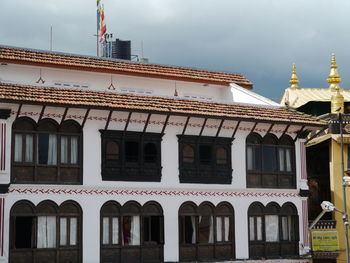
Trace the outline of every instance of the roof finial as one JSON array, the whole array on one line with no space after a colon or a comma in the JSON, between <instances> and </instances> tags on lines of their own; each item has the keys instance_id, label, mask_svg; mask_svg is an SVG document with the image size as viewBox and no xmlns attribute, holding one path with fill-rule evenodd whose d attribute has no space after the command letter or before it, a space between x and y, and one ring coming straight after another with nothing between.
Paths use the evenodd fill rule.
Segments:
<instances>
[{"instance_id":1,"label":"roof finial","mask_svg":"<svg viewBox=\"0 0 350 263\"><path fill-rule=\"evenodd\" d=\"M293 63L292 66L292 73L291 78L289 82L291 84L290 88L296 89L299 88L298 83L299 85L299 81L297 76L295 63Z\"/></svg>"},{"instance_id":2,"label":"roof finial","mask_svg":"<svg viewBox=\"0 0 350 263\"><path fill-rule=\"evenodd\" d=\"M327 81L330 85L329 88L333 91L339 90L340 88L340 86L338 84L342 81L339 75L338 71L338 67L336 63L335 55L336 54L332 53L332 59L330 68L331 68L329 76L327 79Z\"/></svg>"}]
</instances>

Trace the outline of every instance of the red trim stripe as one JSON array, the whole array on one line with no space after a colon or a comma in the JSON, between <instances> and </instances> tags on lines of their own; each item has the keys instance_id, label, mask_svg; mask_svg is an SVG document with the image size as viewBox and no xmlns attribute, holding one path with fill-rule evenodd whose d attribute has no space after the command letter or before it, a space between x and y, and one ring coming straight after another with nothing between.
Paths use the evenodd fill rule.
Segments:
<instances>
[{"instance_id":1,"label":"red trim stripe","mask_svg":"<svg viewBox=\"0 0 350 263\"><path fill-rule=\"evenodd\" d=\"M4 248L3 250L4 244L3 246L4 242L3 243L4 239L4 208L5 200L4 198L0 198L0 226L1 242L1 254L0 252L1 258L4 254Z\"/></svg>"},{"instance_id":2,"label":"red trim stripe","mask_svg":"<svg viewBox=\"0 0 350 263\"><path fill-rule=\"evenodd\" d=\"M6 161L6 124L4 124L6 123L2 124L2 170L5 170L6 169L5 165Z\"/></svg>"}]
</instances>

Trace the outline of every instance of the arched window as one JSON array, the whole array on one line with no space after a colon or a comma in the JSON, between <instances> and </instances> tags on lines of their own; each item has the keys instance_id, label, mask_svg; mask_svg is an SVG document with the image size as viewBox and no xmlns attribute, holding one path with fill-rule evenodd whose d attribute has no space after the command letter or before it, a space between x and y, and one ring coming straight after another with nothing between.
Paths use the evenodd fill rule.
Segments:
<instances>
[{"instance_id":1,"label":"arched window","mask_svg":"<svg viewBox=\"0 0 350 263\"><path fill-rule=\"evenodd\" d=\"M195 159L193 146L189 145L184 145L182 151L183 159L183 163L187 163L191 164L194 163L194 157Z\"/></svg>"},{"instance_id":2,"label":"arched window","mask_svg":"<svg viewBox=\"0 0 350 263\"><path fill-rule=\"evenodd\" d=\"M101 262L150 262L162 262L163 258L163 211L160 205L154 201L148 202L142 206L133 200L126 203L121 207L116 201L109 201L102 206L101 211Z\"/></svg>"},{"instance_id":3,"label":"arched window","mask_svg":"<svg viewBox=\"0 0 350 263\"><path fill-rule=\"evenodd\" d=\"M266 134L263 139L259 134L252 133L247 137L246 144L246 157L247 179L247 187L272 188L295 188L294 150L294 141L287 135L283 135L279 140L274 134Z\"/></svg>"},{"instance_id":4,"label":"arched window","mask_svg":"<svg viewBox=\"0 0 350 263\"><path fill-rule=\"evenodd\" d=\"M29 257L34 260L31 262L42 262L43 258L50 258L50 262L81 262L82 257L81 252L81 221L82 213L79 205L73 201L67 201L63 203L58 207L53 201L46 200L39 203L36 207L28 201L24 200L16 202L11 209L10 215L11 219L10 234L10 262L26 262Z\"/></svg>"},{"instance_id":5,"label":"arched window","mask_svg":"<svg viewBox=\"0 0 350 263\"><path fill-rule=\"evenodd\" d=\"M288 256L294 256L298 255L298 243L299 239L298 234L298 226L297 222L298 220L297 211L292 203L287 203L282 206L282 209L277 203L269 203L265 208L260 202L256 202L251 204L248 210L249 240L249 252L250 258L276 258Z\"/></svg>"},{"instance_id":6,"label":"arched window","mask_svg":"<svg viewBox=\"0 0 350 263\"><path fill-rule=\"evenodd\" d=\"M228 157L226 148L222 147L218 147L216 150L216 164L223 165L227 164L228 162Z\"/></svg>"},{"instance_id":7,"label":"arched window","mask_svg":"<svg viewBox=\"0 0 350 263\"><path fill-rule=\"evenodd\" d=\"M13 123L13 140L12 169L13 167L12 180L13 183L29 183L33 182L46 183L77 183L81 182L81 166L82 162L81 149L81 141L82 133L81 126L76 122L72 120L65 120L60 126L54 119L41 119L37 125L32 119L25 117L20 117Z\"/></svg>"},{"instance_id":8,"label":"arched window","mask_svg":"<svg viewBox=\"0 0 350 263\"><path fill-rule=\"evenodd\" d=\"M106 143L106 151L105 155L106 157L106 161L115 161L119 160L119 155L120 149L119 145L116 141L112 140L107 140Z\"/></svg>"},{"instance_id":9,"label":"arched window","mask_svg":"<svg viewBox=\"0 0 350 263\"><path fill-rule=\"evenodd\" d=\"M179 227L180 231L179 235L180 245L180 261L186 261L209 260L228 260L234 258L234 240L232 231L233 227L233 209L231 205L225 202L221 203L216 207L208 202L204 202L197 207L193 202L186 202L179 208Z\"/></svg>"}]
</instances>

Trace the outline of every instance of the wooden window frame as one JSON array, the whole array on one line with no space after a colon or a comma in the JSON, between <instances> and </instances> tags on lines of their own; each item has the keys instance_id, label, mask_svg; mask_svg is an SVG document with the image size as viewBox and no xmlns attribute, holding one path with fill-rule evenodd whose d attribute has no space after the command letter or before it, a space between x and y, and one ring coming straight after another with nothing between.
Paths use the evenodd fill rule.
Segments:
<instances>
[{"instance_id":1,"label":"wooden window frame","mask_svg":"<svg viewBox=\"0 0 350 263\"><path fill-rule=\"evenodd\" d=\"M163 209L156 201L149 201L142 206L138 203L134 201L129 201L122 206L117 201L108 201L101 206L100 215L100 262L110 262L113 257L113 262L121 262L125 263L132 262L163 262L164 254L164 226ZM138 245L123 244L122 239L122 232L123 218L128 216L140 216L140 244ZM144 239L144 227L143 218L152 216L159 216L160 220L159 230L160 236L160 243L156 244L147 244ZM110 244L103 244L103 218L107 218L106 217L110 219L114 217L119 217L119 234L118 238L119 242L118 244L111 244L112 237L111 223L109 230L109 236Z\"/></svg>"},{"instance_id":2,"label":"wooden window frame","mask_svg":"<svg viewBox=\"0 0 350 263\"><path fill-rule=\"evenodd\" d=\"M150 133L109 130L100 130L102 151L101 150L102 166L101 173L103 181L128 181L151 182L161 182L161 142L163 134L155 133ZM138 162L127 162L125 155L125 141L134 141L138 143ZM106 145L108 141L115 141L119 146L119 159L114 161L106 158ZM155 162L148 162L144 160L144 148L147 143L154 143L157 151L156 155Z\"/></svg>"},{"instance_id":3,"label":"wooden window frame","mask_svg":"<svg viewBox=\"0 0 350 263\"><path fill-rule=\"evenodd\" d=\"M216 207L209 202L203 202L198 206L192 202L185 202L180 206L178 219L179 221L179 257L181 262L205 261L220 260L231 260L235 258L235 240L234 231L235 227L234 220L234 208L227 202L221 202ZM198 241L199 229L199 216L212 216L213 222L213 243L201 243ZM217 218L223 218L225 217L229 217L229 241L224 242L222 241L217 241ZM195 216L195 243L186 243L185 238L184 219L189 216ZM203 206L208 208L206 210L210 209L212 213L204 212Z\"/></svg>"},{"instance_id":4,"label":"wooden window frame","mask_svg":"<svg viewBox=\"0 0 350 263\"><path fill-rule=\"evenodd\" d=\"M35 207L30 201L24 200L20 200L13 205L10 212L10 235L9 258L11 262L16 262L16 259L33 263L43 261L43 257L50 258L50 263L54 258L54 262L60 262L61 257L65 259L70 253L74 262L82 262L82 211L78 203L71 201L65 201L59 207L52 200L45 200L41 202ZM53 248L37 248L37 218L40 216L55 216L56 220L56 246ZM21 217L24 216L28 216L33 217L32 226L32 248L15 248L15 226L14 224L17 217ZM61 246L60 243L60 218L63 217L77 218L77 235L76 240L77 244L72 246L73 245ZM31 212L25 211L18 211L18 207L25 206L30 207ZM74 206L75 212L64 210L68 208L70 211ZM67 241L69 244L69 231L67 234Z\"/></svg>"},{"instance_id":5,"label":"wooden window frame","mask_svg":"<svg viewBox=\"0 0 350 263\"><path fill-rule=\"evenodd\" d=\"M296 189L296 176L295 145L293 141L289 135L284 135L279 139L274 135L270 133L265 135L263 139L258 133L252 133L247 136L246 142L246 172L247 176L246 180L247 188L269 188ZM263 166L264 166L264 157L263 146L273 147L275 154L275 171L265 171ZM248 159L248 148L251 147L252 149L259 149L260 153L260 166L255 169L249 170L248 167L249 160ZM280 163L279 150L282 149L285 153L287 149L291 151L291 171L280 171ZM255 151L253 150L253 168L255 168ZM275 143L268 143L264 141L269 138L275 141ZM286 154L284 154L284 159L283 161L286 168ZM257 138L257 143L250 142Z\"/></svg>"},{"instance_id":6,"label":"wooden window frame","mask_svg":"<svg viewBox=\"0 0 350 263\"><path fill-rule=\"evenodd\" d=\"M11 175L11 183L50 184L83 184L83 135L81 127L78 123L72 120L66 120L60 126L54 119L41 119L38 124L33 120L27 117L19 117L13 124L12 134ZM38 157L38 135L43 134L55 134L57 139L56 160L56 164L39 164ZM77 148L78 158L76 164L66 163L61 163L61 136L67 136L69 141L68 146L68 156L70 159L70 147L71 137L78 137L78 150ZM25 162L25 149L26 145L24 139L27 134L33 135L33 162ZM15 137L16 133L22 135L22 162L15 162ZM54 130L47 129L44 127L49 125L55 126ZM24 126L30 123L32 125L32 129L28 129ZM72 130L67 129L71 124Z\"/></svg>"},{"instance_id":7,"label":"wooden window frame","mask_svg":"<svg viewBox=\"0 0 350 263\"><path fill-rule=\"evenodd\" d=\"M178 135L179 155L179 177L180 183L191 183L214 184L231 184L232 180L232 163L231 156L232 138L201 136L182 135ZM211 145L211 159L209 163L201 163L199 158L201 145ZM188 145L194 149L194 162L190 163L182 161L186 158L183 153L183 148ZM226 150L227 158L227 164L218 164L216 158L217 157L216 153L219 148L222 148Z\"/></svg>"},{"instance_id":8,"label":"wooden window frame","mask_svg":"<svg viewBox=\"0 0 350 263\"><path fill-rule=\"evenodd\" d=\"M249 259L282 258L295 258L299 257L299 230L297 209L296 209L295 205L289 202L285 203L281 208L277 203L271 202L265 206L258 202L253 202L248 209L248 229L249 251ZM269 215L273 215L278 217L278 241L274 242L266 242L266 222L265 217ZM294 240L283 240L282 218L285 216L292 216L292 223L295 224L294 229L294 233L291 235L294 236ZM261 216L262 220L262 240L256 240L256 233L257 225L256 218ZM254 235L255 239L250 241L250 217L254 218ZM291 212L284 212L286 211L293 211Z\"/></svg>"}]
</instances>

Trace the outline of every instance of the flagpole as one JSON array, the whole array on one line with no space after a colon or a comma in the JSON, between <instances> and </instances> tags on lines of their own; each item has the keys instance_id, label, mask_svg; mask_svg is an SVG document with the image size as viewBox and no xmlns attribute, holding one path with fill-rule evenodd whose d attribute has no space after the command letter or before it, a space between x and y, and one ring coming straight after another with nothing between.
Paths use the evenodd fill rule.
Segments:
<instances>
[{"instance_id":1,"label":"flagpole","mask_svg":"<svg viewBox=\"0 0 350 263\"><path fill-rule=\"evenodd\" d=\"M96 49L97 55L98 57L99 55L99 40L98 42L99 38L99 26L98 22L99 22L98 16L99 14L98 7L97 5L96 16L97 14L96 19L97 19L96 36L96 45L97 51Z\"/></svg>"}]
</instances>

